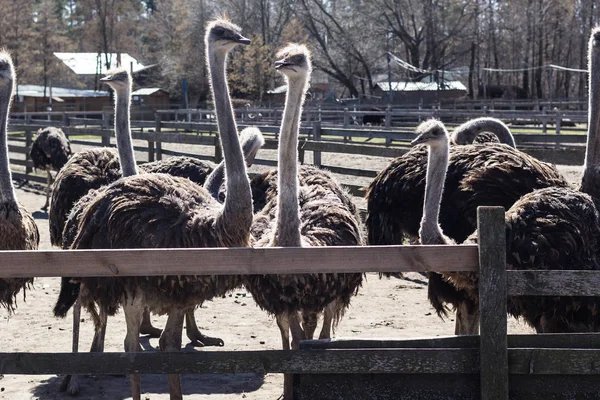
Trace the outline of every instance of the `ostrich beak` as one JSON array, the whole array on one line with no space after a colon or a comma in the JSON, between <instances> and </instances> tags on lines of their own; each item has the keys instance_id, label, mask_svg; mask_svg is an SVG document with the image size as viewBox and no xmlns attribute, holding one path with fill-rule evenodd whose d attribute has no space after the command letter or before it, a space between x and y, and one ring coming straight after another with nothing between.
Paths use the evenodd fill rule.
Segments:
<instances>
[{"instance_id":1,"label":"ostrich beak","mask_svg":"<svg viewBox=\"0 0 600 400\"><path fill-rule=\"evenodd\" d=\"M423 135L420 135L412 141L411 144L413 146L427 142L428 139Z\"/></svg>"},{"instance_id":2,"label":"ostrich beak","mask_svg":"<svg viewBox=\"0 0 600 400\"><path fill-rule=\"evenodd\" d=\"M280 69L283 67L293 65L293 64L285 60L279 60L274 63L274 65L275 69L279 70Z\"/></svg>"},{"instance_id":3,"label":"ostrich beak","mask_svg":"<svg viewBox=\"0 0 600 400\"><path fill-rule=\"evenodd\" d=\"M251 40L241 35L238 36L235 41L240 44L244 45L248 45L251 44Z\"/></svg>"},{"instance_id":4,"label":"ostrich beak","mask_svg":"<svg viewBox=\"0 0 600 400\"><path fill-rule=\"evenodd\" d=\"M99 79L99 81L104 82L109 82L113 80L113 76L111 75L109 75Z\"/></svg>"}]
</instances>

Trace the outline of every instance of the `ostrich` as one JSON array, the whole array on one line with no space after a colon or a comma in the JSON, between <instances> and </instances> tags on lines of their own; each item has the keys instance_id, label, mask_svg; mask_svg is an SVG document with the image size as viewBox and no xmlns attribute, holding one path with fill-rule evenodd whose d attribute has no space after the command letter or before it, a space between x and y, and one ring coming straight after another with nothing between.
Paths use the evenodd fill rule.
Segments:
<instances>
[{"instance_id":1,"label":"ostrich","mask_svg":"<svg viewBox=\"0 0 600 400\"><path fill-rule=\"evenodd\" d=\"M202 187L186 179L164 174L142 174L124 178L97 190L91 202L85 205L71 249L95 248L174 248L197 247L245 247L250 245L250 231L253 216L251 192L228 91L225 70L228 53L239 44L249 44L250 40L241 36L239 27L223 19L209 23L205 36L208 64L227 176L227 195L223 205L218 202ZM120 304L123 308L127 325L126 352L140 351L139 330L144 306L159 314L168 314L168 320L159 342L161 351L179 351L181 346L181 333L185 315L203 302L239 286L241 281L239 276L169 276L163 277L82 278L80 298L85 309L93 309L98 305L101 313L114 314ZM179 375L173 374L169 376L169 388L172 399L182 399ZM131 386L133 399L139 400L141 391L139 375L131 375ZM69 218L67 225L76 222Z\"/></svg>"},{"instance_id":2,"label":"ostrich","mask_svg":"<svg viewBox=\"0 0 600 400\"><path fill-rule=\"evenodd\" d=\"M514 139L508 127L503 122L498 119L489 117L481 117L466 122L454 129L451 136L451 144L462 145L477 143L484 143L495 142L504 143L514 148L516 147Z\"/></svg>"},{"instance_id":3,"label":"ostrich","mask_svg":"<svg viewBox=\"0 0 600 400\"><path fill-rule=\"evenodd\" d=\"M224 162L215 167L212 164L188 157L173 157L165 160L144 164L140 167L141 172L152 173L167 173L174 176L186 177L197 183L203 183L206 177L206 183L219 179L224 180ZM73 314L74 334L73 341L75 350L77 348L80 304L75 302L79 294L80 284L68 277L63 277L61 284L61 291L54 310L55 316L64 318L71 306L75 305L76 309ZM264 139L259 129L251 127L243 130L240 134L240 139L247 165L251 166L258 151L264 144ZM186 316L186 334L194 346L224 346L223 341L219 338L213 338L202 334L198 328L192 310ZM103 80L114 87L117 99L129 99L128 89L131 84L130 76L124 71L119 75L114 73ZM116 103L115 116L115 123L120 120L120 116L127 117L127 125L115 126L117 139L125 137L131 139L129 124L129 101ZM96 330L92 344L91 351L103 351L106 326L106 314L99 315L92 313L96 326ZM79 221L86 204L90 202L95 196L95 190L91 190L89 194L81 198L73 207L69 217L75 221ZM149 313L145 311L140 332L155 337L160 337L161 330L151 326ZM64 241L64 248L69 248L77 232L77 224L73 222L60 238ZM62 391L68 389L71 394L79 393L79 381L70 376L66 376L61 387ZM135 164L132 148L126 146L124 153L121 157L125 169L131 169L126 164ZM119 169L119 163L117 159L110 158L110 169ZM105 155L112 153L112 149L106 149ZM117 170L112 176L119 177ZM207 177L207 173L212 169L211 174ZM118 141L118 149L121 145Z\"/></svg>"},{"instance_id":4,"label":"ostrich","mask_svg":"<svg viewBox=\"0 0 600 400\"><path fill-rule=\"evenodd\" d=\"M9 160L7 130L9 112L16 80L15 72L10 54L5 51L0 51L0 128L3 132L0 132L0 250L37 250L39 243L39 234L37 226L31 214L17 202L16 194L13 186ZM17 294L33 282L33 278L9 278L0 280L0 305L12 313Z\"/></svg>"},{"instance_id":5,"label":"ostrich","mask_svg":"<svg viewBox=\"0 0 600 400\"><path fill-rule=\"evenodd\" d=\"M30 157L33 163L34 168L47 171L46 201L41 210L47 210L49 203L50 192L53 179L50 171L53 170L58 172L66 163L73 154L71 150L70 143L63 131L59 128L51 127L48 127L39 129L36 138L32 145L30 152Z\"/></svg>"},{"instance_id":6,"label":"ostrich","mask_svg":"<svg viewBox=\"0 0 600 400\"><path fill-rule=\"evenodd\" d=\"M315 246L360 245L362 241L359 223L354 213L340 199L337 192L329 187L340 187L332 180L327 185L309 184L300 186L298 176L297 150L300 119L303 100L307 89L311 71L310 53L305 46L292 44L281 50L277 56L283 58L275 63L276 69L285 76L288 87L279 140L277 196L271 199L255 218L252 230L253 236L257 239L256 246L264 247L271 246ZM329 307L334 319L339 320L362 281L362 274L329 274L321 274L248 276L244 278L245 285L259 306L275 316L281 335L284 349L290 349L289 330L292 334L291 348L297 349L300 340L307 338L307 331L314 331L315 315ZM287 375L284 379L284 398L291 398L291 377ZM300 327L299 314L309 326Z\"/></svg>"},{"instance_id":7,"label":"ostrich","mask_svg":"<svg viewBox=\"0 0 600 400\"><path fill-rule=\"evenodd\" d=\"M538 160L505 144L486 143L450 147L449 163L440 210L440 225L444 232L457 243L462 243L476 228L476 208L482 205L500 205L507 209L525 194L541 188L559 186L568 188L568 183L553 166ZM369 187L366 194L368 214L366 222L368 233L368 244L373 245L402 244L405 235L411 240L416 240L422 216L427 158L427 147L416 146L401 157L397 158L378 174ZM475 305L464 290L458 291L438 274L429 273L428 298L440 317L447 316L447 309L444 303L451 303L455 309L473 310ZM472 324L461 320L461 314L457 318L456 334L473 332L464 329ZM467 181L471 184L472 190L463 190ZM486 179L472 178L483 175Z\"/></svg>"},{"instance_id":8,"label":"ostrich","mask_svg":"<svg viewBox=\"0 0 600 400\"><path fill-rule=\"evenodd\" d=\"M557 187L541 189L525 195L514 204L505 214L507 253L507 268L512 269L527 270L600 269L600 219L598 206L600 198L599 184L600 142L599 128L600 90L600 28L595 28L591 34L588 59L589 78L588 135L584 171L579 191L565 187ZM600 297L564 296L524 296L508 298L508 311L512 316L521 317L539 333L600 332L600 317L597 311L600 304ZM447 273L447 278L459 288L468 291L473 298L477 299L478 274L472 273L457 273ZM475 184L484 177L486 171L482 170L464 185L466 191L480 190ZM476 232L466 242L477 242ZM499 167L492 165L491 174Z\"/></svg>"}]
</instances>

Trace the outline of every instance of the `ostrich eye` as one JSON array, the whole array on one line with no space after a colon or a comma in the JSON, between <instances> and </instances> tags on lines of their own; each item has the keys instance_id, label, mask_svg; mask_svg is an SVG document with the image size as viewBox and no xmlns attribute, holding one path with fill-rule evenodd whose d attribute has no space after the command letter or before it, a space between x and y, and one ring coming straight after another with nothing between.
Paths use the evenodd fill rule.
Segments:
<instances>
[{"instance_id":1,"label":"ostrich eye","mask_svg":"<svg viewBox=\"0 0 600 400\"><path fill-rule=\"evenodd\" d=\"M225 31L226 30L222 27L215 27L213 31L216 35L224 35Z\"/></svg>"}]
</instances>

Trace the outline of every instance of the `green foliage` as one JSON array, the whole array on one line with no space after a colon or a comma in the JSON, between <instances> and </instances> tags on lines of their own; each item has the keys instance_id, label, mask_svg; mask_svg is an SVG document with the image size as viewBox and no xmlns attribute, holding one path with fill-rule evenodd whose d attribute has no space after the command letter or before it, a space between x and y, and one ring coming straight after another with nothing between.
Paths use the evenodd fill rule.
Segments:
<instances>
[{"instance_id":1,"label":"green foliage","mask_svg":"<svg viewBox=\"0 0 600 400\"><path fill-rule=\"evenodd\" d=\"M273 64L273 48L263 43L262 37L254 35L248 35L252 41L252 45L242 48L237 54L233 54L231 59L229 76L230 86L233 96L255 101L261 104L263 95L273 80L276 74Z\"/></svg>"}]
</instances>

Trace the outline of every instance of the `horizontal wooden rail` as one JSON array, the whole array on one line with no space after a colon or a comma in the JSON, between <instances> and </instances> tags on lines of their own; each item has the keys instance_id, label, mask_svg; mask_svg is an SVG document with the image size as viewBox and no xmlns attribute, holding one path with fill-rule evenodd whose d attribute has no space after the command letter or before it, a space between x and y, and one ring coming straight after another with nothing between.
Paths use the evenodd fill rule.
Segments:
<instances>
[{"instance_id":1,"label":"horizontal wooden rail","mask_svg":"<svg viewBox=\"0 0 600 400\"><path fill-rule=\"evenodd\" d=\"M537 296L600 296L600 271L584 270L554 270L550 271L530 270L525 271L521 270L517 271L507 271L507 294L510 296L522 296L526 295Z\"/></svg>"},{"instance_id":2,"label":"horizontal wooden rail","mask_svg":"<svg viewBox=\"0 0 600 400\"><path fill-rule=\"evenodd\" d=\"M126 276L262 274L283 273L287 274L337 272L393 272L416 271L442 271L455 270L474 271L478 270L477 245L448 246L438 245L434 246L394 246L279 248L213 248L191 249L153 249L46 251L0 251L0 278L56 276L105 276L109 277Z\"/></svg>"},{"instance_id":3,"label":"horizontal wooden rail","mask_svg":"<svg viewBox=\"0 0 600 400\"><path fill-rule=\"evenodd\" d=\"M381 349L291 350L231 351L206 351L171 353L154 351L131 353L0 353L0 374L19 374L34 375L57 374L118 374L131 373L154 374L177 373L215 374L226 373L264 373L375 374L386 373L409 374L475 374L479 372L479 349L443 348L387 348ZM516 375L597 375L600 371L600 349L508 348L509 374Z\"/></svg>"},{"instance_id":4,"label":"horizontal wooden rail","mask_svg":"<svg viewBox=\"0 0 600 400\"><path fill-rule=\"evenodd\" d=\"M0 374L86 374L161 373L359 373L405 373L409 374L422 373L478 373L478 349L446 349L361 349L359 350L274 350L252 351L209 351L172 353L158 352L116 353L0 353Z\"/></svg>"}]
</instances>

